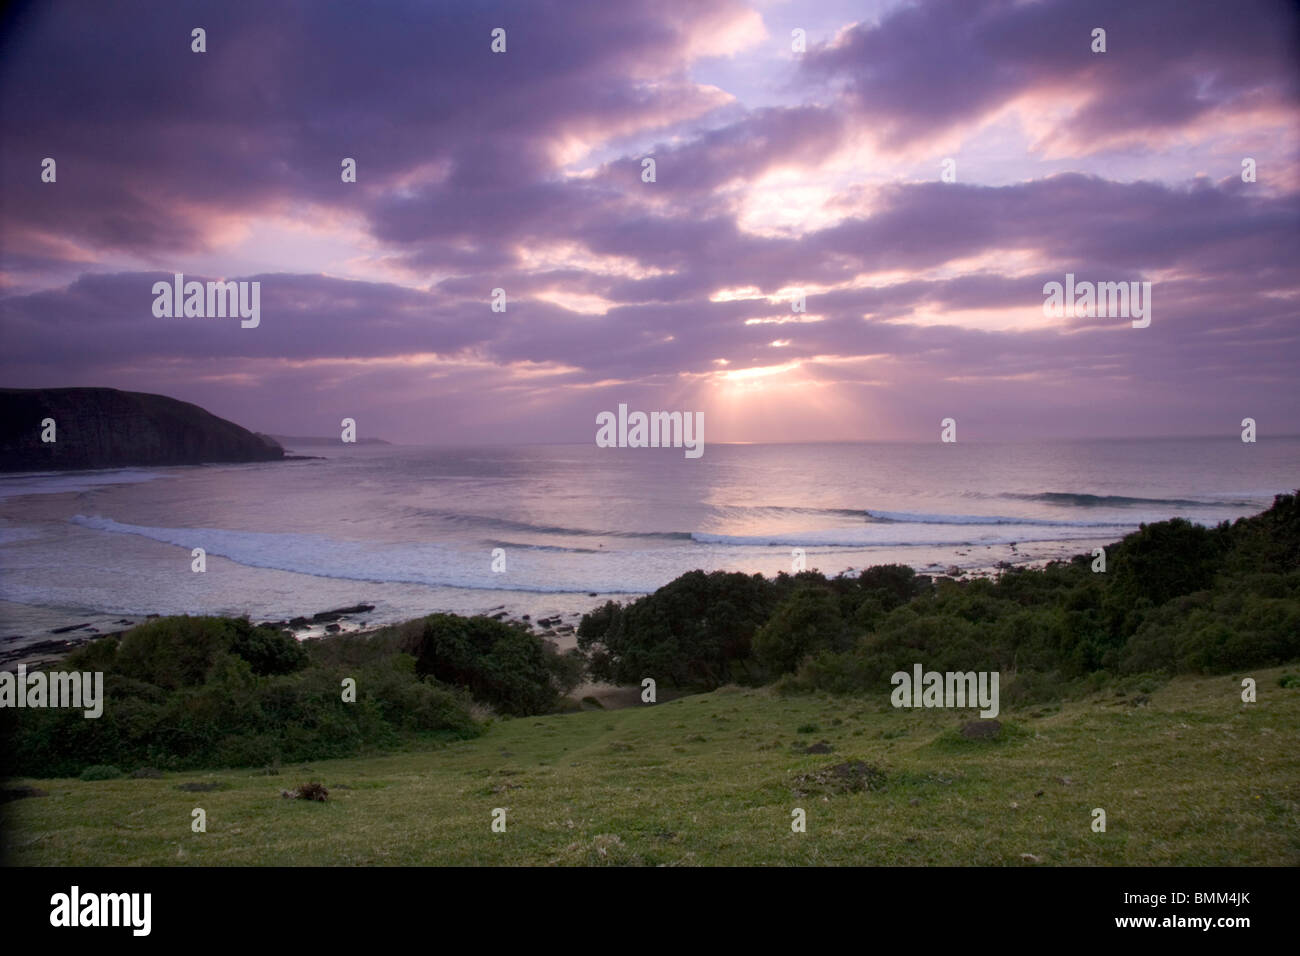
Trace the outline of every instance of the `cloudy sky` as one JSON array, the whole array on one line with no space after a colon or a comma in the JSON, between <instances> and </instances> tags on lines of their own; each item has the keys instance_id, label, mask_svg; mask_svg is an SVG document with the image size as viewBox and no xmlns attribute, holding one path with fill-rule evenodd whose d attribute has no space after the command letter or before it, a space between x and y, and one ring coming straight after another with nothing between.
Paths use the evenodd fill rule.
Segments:
<instances>
[{"instance_id":1,"label":"cloudy sky","mask_svg":"<svg viewBox=\"0 0 1300 956\"><path fill-rule=\"evenodd\" d=\"M491 2L53 2L11 10L0 39L0 385L24 387L99 385L171 394L263 432L334 435L345 415L366 435L404 442L592 441L602 409L703 410L708 441L937 439L942 417L957 418L962 439L1235 433L1247 415L1266 433L1300 432L1300 25L1288 2L1176 0L859 0L623 0ZM152 284L180 272L188 278L261 281L261 324L253 330L225 318L155 318ZM1152 282L1152 324L1139 330L1123 317L1045 317L1043 285L1069 273L1079 280ZM341 182L343 158L356 159L357 183ZM506 289L506 312L491 311L492 289ZM193 28L206 30L206 53L191 51ZM56 159L56 182L41 182L44 158ZM506 52L491 51L493 29L506 30ZM1244 158L1255 160L1256 182L1242 182ZM1096 27L1105 29L1106 53L1092 52ZM643 182L644 158L655 159L655 182Z\"/></svg>"}]
</instances>

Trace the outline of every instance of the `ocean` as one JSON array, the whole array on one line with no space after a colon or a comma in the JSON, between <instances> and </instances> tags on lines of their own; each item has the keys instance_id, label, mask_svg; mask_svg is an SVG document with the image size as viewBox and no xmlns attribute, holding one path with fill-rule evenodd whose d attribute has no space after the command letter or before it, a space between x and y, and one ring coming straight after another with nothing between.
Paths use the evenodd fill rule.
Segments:
<instances>
[{"instance_id":1,"label":"ocean","mask_svg":"<svg viewBox=\"0 0 1300 956\"><path fill-rule=\"evenodd\" d=\"M1178 515L1208 525L1259 512L1300 483L1300 436L1244 444L1238 439L1147 439L1043 442L708 445L702 458L686 459L680 449L615 449L568 445L460 449L377 445L298 449L323 460L49 474L0 475L0 638L34 640L67 623L160 614L247 614L255 620L279 620L364 601L376 607L362 618L371 626L440 611L573 616L606 601L647 593L692 569L774 573L792 568L792 550L802 548L807 566L831 574L876 564L905 563L925 573L986 573L1002 562L1023 565L1085 553L1147 523ZM193 547L206 550L206 571L191 571Z\"/></svg>"}]
</instances>

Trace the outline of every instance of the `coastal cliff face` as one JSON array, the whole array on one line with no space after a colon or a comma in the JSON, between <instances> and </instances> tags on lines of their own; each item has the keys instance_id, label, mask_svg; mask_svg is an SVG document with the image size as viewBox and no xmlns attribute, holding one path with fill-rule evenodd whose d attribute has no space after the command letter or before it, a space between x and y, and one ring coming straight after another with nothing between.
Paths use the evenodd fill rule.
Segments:
<instances>
[{"instance_id":1,"label":"coastal cliff face","mask_svg":"<svg viewBox=\"0 0 1300 956\"><path fill-rule=\"evenodd\" d=\"M0 471L57 470L279 460L285 451L272 440L217 417L198 406L159 395L104 388L61 388L53 389L0 389ZM54 420L54 442L42 442L45 418Z\"/></svg>"}]
</instances>

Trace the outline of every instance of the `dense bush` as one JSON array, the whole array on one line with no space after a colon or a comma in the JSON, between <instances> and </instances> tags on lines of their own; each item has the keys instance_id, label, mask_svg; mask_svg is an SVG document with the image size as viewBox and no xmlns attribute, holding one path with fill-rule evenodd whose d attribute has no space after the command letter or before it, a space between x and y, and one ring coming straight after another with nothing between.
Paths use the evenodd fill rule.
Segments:
<instances>
[{"instance_id":1,"label":"dense bush","mask_svg":"<svg viewBox=\"0 0 1300 956\"><path fill-rule=\"evenodd\" d=\"M231 654L246 661L256 675L287 674L305 667L308 661L307 650L292 636L271 628L255 627L245 618L196 617L183 616L156 619L134 628L117 641L98 642L78 652L78 659L86 661L78 669L106 670L169 690L204 685L211 670Z\"/></svg>"},{"instance_id":2,"label":"dense bush","mask_svg":"<svg viewBox=\"0 0 1300 956\"><path fill-rule=\"evenodd\" d=\"M846 629L840 612L840 603L830 588L803 587L796 590L778 606L766 623L758 630L753 639L753 651L758 664L771 674L780 674L794 669L806 656L825 649L845 650Z\"/></svg>"},{"instance_id":3,"label":"dense bush","mask_svg":"<svg viewBox=\"0 0 1300 956\"><path fill-rule=\"evenodd\" d=\"M1265 513L1209 529L1179 518L1144 526L1107 549L1107 573L1092 573L1090 554L1035 570L1007 570L995 580L934 581L900 565L873 567L859 574L828 578L814 571L767 580L759 576L693 571L626 607L611 602L582 619L578 645L591 653L593 675L626 684L648 677L713 686L728 680L780 680L782 690L819 689L842 693L887 690L891 673L922 663L928 671L999 670L1013 700L1050 699L1072 688L1087 688L1111 677L1146 673L1221 672L1248 666L1269 666L1300 658L1300 497L1282 494Z\"/></svg>"},{"instance_id":4,"label":"dense bush","mask_svg":"<svg viewBox=\"0 0 1300 956\"><path fill-rule=\"evenodd\" d=\"M1144 526L1108 549L1108 572L1092 574L1089 556L1054 563L1041 570L1009 571L996 580L946 581L885 613L874 609L852 648L842 654L824 651L806 662L783 689L823 689L842 693L887 688L889 675L920 661L929 671L997 670L1013 677L1011 700L1050 699L1090 675L1227 671L1243 667L1276 665L1300 657L1300 527L1296 496L1284 495L1264 514L1210 529L1179 519Z\"/></svg>"},{"instance_id":5,"label":"dense bush","mask_svg":"<svg viewBox=\"0 0 1300 956\"><path fill-rule=\"evenodd\" d=\"M715 572L709 574L696 570L683 575L654 593L625 606L611 602L583 618L578 629L578 647L591 652L590 667L593 678L616 683L638 683L647 676L679 686L695 683L711 689L733 681L752 679L752 672L746 665L755 631L766 621L781 599L780 584L765 580L761 575Z\"/></svg>"},{"instance_id":6,"label":"dense bush","mask_svg":"<svg viewBox=\"0 0 1300 956\"><path fill-rule=\"evenodd\" d=\"M556 710L562 696L574 688L582 677L581 661L574 655L560 655L548 644L533 634L524 625L503 622L483 616L465 617L449 614L435 614L426 618L422 632L414 643L416 674L431 676L442 682L467 688L473 696L503 713L519 716L546 713Z\"/></svg>"},{"instance_id":7,"label":"dense bush","mask_svg":"<svg viewBox=\"0 0 1300 956\"><path fill-rule=\"evenodd\" d=\"M473 736L481 732L464 693L416 674L415 658L400 651L400 641L388 633L287 646L289 638L274 630L251 628L245 620L178 617L153 620L120 637L94 641L71 654L59 669L105 672L103 715L87 720L78 709L3 710L0 714L0 748L8 775L73 776L92 765L178 769L219 766L254 766L346 756L393 746L418 735L449 739ZM356 702L342 700L342 681L349 676L356 681Z\"/></svg>"}]
</instances>

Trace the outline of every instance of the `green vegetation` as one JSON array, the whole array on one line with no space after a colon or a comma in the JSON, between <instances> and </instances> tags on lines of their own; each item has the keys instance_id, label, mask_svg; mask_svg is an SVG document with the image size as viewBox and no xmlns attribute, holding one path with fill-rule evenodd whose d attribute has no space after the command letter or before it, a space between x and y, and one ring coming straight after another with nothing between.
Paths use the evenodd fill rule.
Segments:
<instances>
[{"instance_id":1,"label":"green vegetation","mask_svg":"<svg viewBox=\"0 0 1300 956\"><path fill-rule=\"evenodd\" d=\"M639 683L646 675L675 686L694 685L713 688L751 674L748 664L753 636L778 604L777 589L760 575L698 571L687 572L649 596L624 607L612 601L584 617L578 629L578 648L590 652L590 671L594 679L618 684Z\"/></svg>"},{"instance_id":2,"label":"green vegetation","mask_svg":"<svg viewBox=\"0 0 1300 956\"><path fill-rule=\"evenodd\" d=\"M1261 515L1208 530L1177 519L1144 527L1107 549L1105 574L1093 572L1091 555L985 580L930 579L901 566L875 567L855 576L690 573L627 606L610 602L583 618L577 638L594 678L635 685L645 676L708 693L621 710L558 714L582 676L581 654L560 655L521 625L440 614L374 633L304 643L242 620L168 617L83 647L65 668L106 672L104 716L86 721L78 710L5 710L0 735L14 775L47 781L8 790L0 811L10 859L20 864L960 864L1295 865L1300 863L1300 758L1293 744L1300 706L1300 498L1285 494ZM962 726L969 713L890 707L890 674L916 663L931 671L1001 671L1001 722ZM293 781L320 781L328 800L282 800L281 765ZM206 834L191 834L188 813L200 798L210 821ZM507 809L508 836L489 831L490 813ZM793 807L808 811L808 833L790 832ZM1256 679L1258 702L1242 702L1242 677ZM356 703L342 702L343 679L357 680ZM181 770L237 767L186 781ZM1107 831L1090 829L1096 807L1106 809Z\"/></svg>"},{"instance_id":3,"label":"green vegetation","mask_svg":"<svg viewBox=\"0 0 1300 956\"><path fill-rule=\"evenodd\" d=\"M285 765L278 777L246 770L166 774L160 779L14 781L49 793L0 804L1 849L14 865L835 865L1059 865L1300 866L1300 756L1293 743L1300 720L1300 688L1281 688L1277 667L1234 675L1177 677L1146 693L1130 678L1073 702L1009 709L997 740L968 740L954 733L967 716L950 711L893 709L886 693L854 698L729 687L650 706L494 721L481 737L380 756ZM279 791L311 779L329 788L328 801L286 800ZM797 733L815 726L832 751L808 755L793 748ZM1259 703L1242 704L1240 677L1258 680ZM807 810L807 833L791 833L791 810ZM190 831L193 808L207 812L207 833ZM1099 806L1107 813L1107 832L1092 832L1092 811ZM507 832L491 833L491 813L506 808ZM225 788L192 793L178 788L191 781Z\"/></svg>"},{"instance_id":4,"label":"green vegetation","mask_svg":"<svg viewBox=\"0 0 1300 956\"><path fill-rule=\"evenodd\" d=\"M1044 700L1085 693L1117 677L1139 674L1220 673L1239 667L1273 665L1300 657L1300 498L1282 494L1264 514L1208 529L1179 518L1143 527L1107 549L1106 573L1094 573L1090 555L1035 570L1009 570L994 580L930 579L902 566L873 567L854 577L805 572L766 580L759 576L693 572L626 606L610 603L582 619L578 644L592 654L593 671L623 682L650 676L711 687L729 679L752 686L774 681L785 691L825 690L842 694L875 693L889 686L889 675L918 663L937 671L999 671L1010 700Z\"/></svg>"},{"instance_id":5,"label":"green vegetation","mask_svg":"<svg viewBox=\"0 0 1300 956\"><path fill-rule=\"evenodd\" d=\"M521 624L505 623L481 616L467 618L449 614L435 614L426 618L414 649L417 675L431 677L448 684L467 688L474 697L489 704L501 713L519 716L551 712L558 708L561 697L578 685L582 675L582 660L577 654L560 655Z\"/></svg>"},{"instance_id":6,"label":"green vegetation","mask_svg":"<svg viewBox=\"0 0 1300 956\"><path fill-rule=\"evenodd\" d=\"M303 644L274 629L253 627L246 619L171 617L150 621L117 638L96 640L68 656L62 669L104 672L104 714L90 721L71 708L0 711L0 750L8 761L7 775L57 776L102 771L104 767L178 769L219 766L256 766L374 752L418 739L468 738L483 731L468 693L416 672L421 644L406 627ZM343 701L345 677L357 682L356 702ZM532 699L551 699L538 690Z\"/></svg>"}]
</instances>

